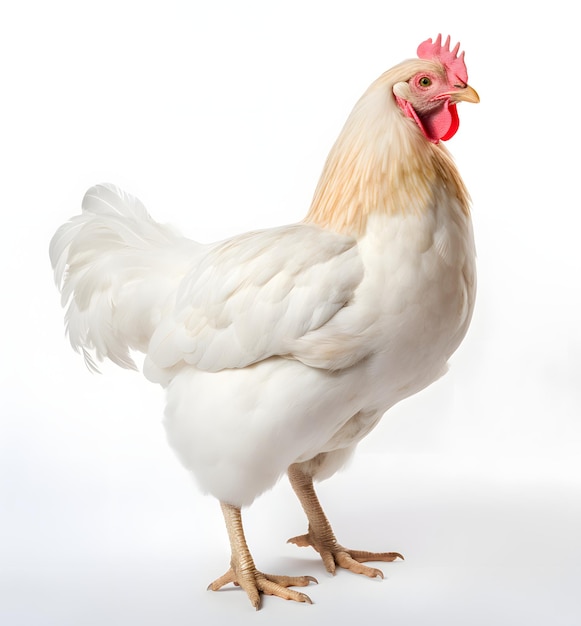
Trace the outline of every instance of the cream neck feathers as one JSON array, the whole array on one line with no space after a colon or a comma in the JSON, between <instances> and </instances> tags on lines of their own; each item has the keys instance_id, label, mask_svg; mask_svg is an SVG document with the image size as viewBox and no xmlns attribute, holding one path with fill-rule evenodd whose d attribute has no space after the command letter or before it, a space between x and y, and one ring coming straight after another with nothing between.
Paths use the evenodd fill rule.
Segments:
<instances>
[{"instance_id":1,"label":"cream neck feathers","mask_svg":"<svg viewBox=\"0 0 581 626\"><path fill-rule=\"evenodd\" d=\"M369 216L377 212L387 214L413 213L418 214L429 211L443 190L455 197L464 213L469 214L469 195L450 155L441 143L435 145L426 140L413 121L402 115L393 96L393 85L415 71L415 66L426 61L406 61L387 72L374 82L355 106L327 159L305 222L357 237L364 235Z\"/></svg>"}]
</instances>

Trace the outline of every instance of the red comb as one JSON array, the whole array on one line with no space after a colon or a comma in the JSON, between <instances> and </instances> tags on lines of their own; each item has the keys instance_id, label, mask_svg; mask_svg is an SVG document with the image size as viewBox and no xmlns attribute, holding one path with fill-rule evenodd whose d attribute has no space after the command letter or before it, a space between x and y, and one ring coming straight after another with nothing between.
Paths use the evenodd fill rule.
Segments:
<instances>
[{"instance_id":1,"label":"red comb","mask_svg":"<svg viewBox=\"0 0 581 626\"><path fill-rule=\"evenodd\" d=\"M462 82L466 84L468 79L467 70L464 61L464 51L458 56L460 44L456 44L453 50L450 50L450 36L448 36L442 47L442 37L439 33L434 43L429 39L420 44L417 50L417 54L419 58L427 60L438 59L445 67L448 72L452 74Z\"/></svg>"}]
</instances>

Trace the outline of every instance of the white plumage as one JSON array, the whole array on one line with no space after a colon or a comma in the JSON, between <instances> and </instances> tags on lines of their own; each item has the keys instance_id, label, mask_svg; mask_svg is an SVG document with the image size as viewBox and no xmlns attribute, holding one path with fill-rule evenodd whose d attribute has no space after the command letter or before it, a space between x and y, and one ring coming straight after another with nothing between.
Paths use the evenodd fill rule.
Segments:
<instances>
[{"instance_id":1,"label":"white plumage","mask_svg":"<svg viewBox=\"0 0 581 626\"><path fill-rule=\"evenodd\" d=\"M310 212L304 223L245 234L211 245L201 245L152 220L140 201L112 185L99 185L86 192L82 213L60 228L51 242L50 254L62 295L71 345L82 352L90 368L97 368L94 359L108 358L123 367L134 367L130 350L145 352L145 376L167 388L165 423L169 442L203 489L234 510L253 501L292 467L309 479L327 478L345 463L357 444L393 404L427 386L445 372L447 361L465 335L471 316L475 290L474 246L466 193L447 151L436 141L428 140L393 96L403 92L402 81L413 81L418 74L434 72L435 60L402 63L376 81L356 106L328 160ZM231 534L233 549L232 575L214 583L240 582L256 605L258 591L274 593L255 570L252 590ZM474 99L472 88L456 85L454 101ZM309 541L324 556L321 536ZM313 529L318 525L303 501ZM307 596L294 592L289 597L304 600ZM380 571L360 566L367 575ZM446 77L446 65L436 70ZM295 578L288 584L308 584ZM415 112L423 114L420 101Z\"/></svg>"}]
</instances>

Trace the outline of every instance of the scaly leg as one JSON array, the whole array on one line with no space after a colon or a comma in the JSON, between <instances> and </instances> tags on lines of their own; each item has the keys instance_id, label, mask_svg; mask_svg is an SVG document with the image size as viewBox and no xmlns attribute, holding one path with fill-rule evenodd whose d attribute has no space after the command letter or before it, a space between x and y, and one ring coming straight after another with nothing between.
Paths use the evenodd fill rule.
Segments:
<instances>
[{"instance_id":1,"label":"scaly leg","mask_svg":"<svg viewBox=\"0 0 581 626\"><path fill-rule=\"evenodd\" d=\"M231 583L241 587L247 594L253 606L258 610L261 603L260 592L290 600L313 603L307 595L287 588L291 586L306 586L311 582L318 582L315 578L308 576L294 577L265 574L257 570L247 545L243 529L240 508L225 503L221 503L230 542L232 554L230 569L222 576L209 585L208 590L216 591L226 584Z\"/></svg>"},{"instance_id":2,"label":"scaly leg","mask_svg":"<svg viewBox=\"0 0 581 626\"><path fill-rule=\"evenodd\" d=\"M383 577L383 572L379 569L362 565L363 562L374 561L380 561L391 562L398 558L403 560L403 556L397 552L379 553L351 550L345 548L337 542L331 526L320 504L313 485L312 477L301 470L298 464L294 464L289 467L288 474L292 486L299 499L308 519L309 527L307 534L298 536L287 541L302 547L311 546L320 554L326 568L330 573L335 574L336 568L338 566L369 577Z\"/></svg>"}]
</instances>

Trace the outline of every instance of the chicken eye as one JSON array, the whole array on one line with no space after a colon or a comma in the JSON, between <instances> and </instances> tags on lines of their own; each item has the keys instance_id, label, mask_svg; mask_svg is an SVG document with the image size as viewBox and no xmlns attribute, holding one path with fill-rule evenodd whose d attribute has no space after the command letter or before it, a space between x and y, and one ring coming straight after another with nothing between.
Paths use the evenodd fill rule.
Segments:
<instances>
[{"instance_id":1,"label":"chicken eye","mask_svg":"<svg viewBox=\"0 0 581 626\"><path fill-rule=\"evenodd\" d=\"M422 87L429 87L432 83L432 82L430 78L426 76L424 76L419 79L419 85Z\"/></svg>"}]
</instances>

